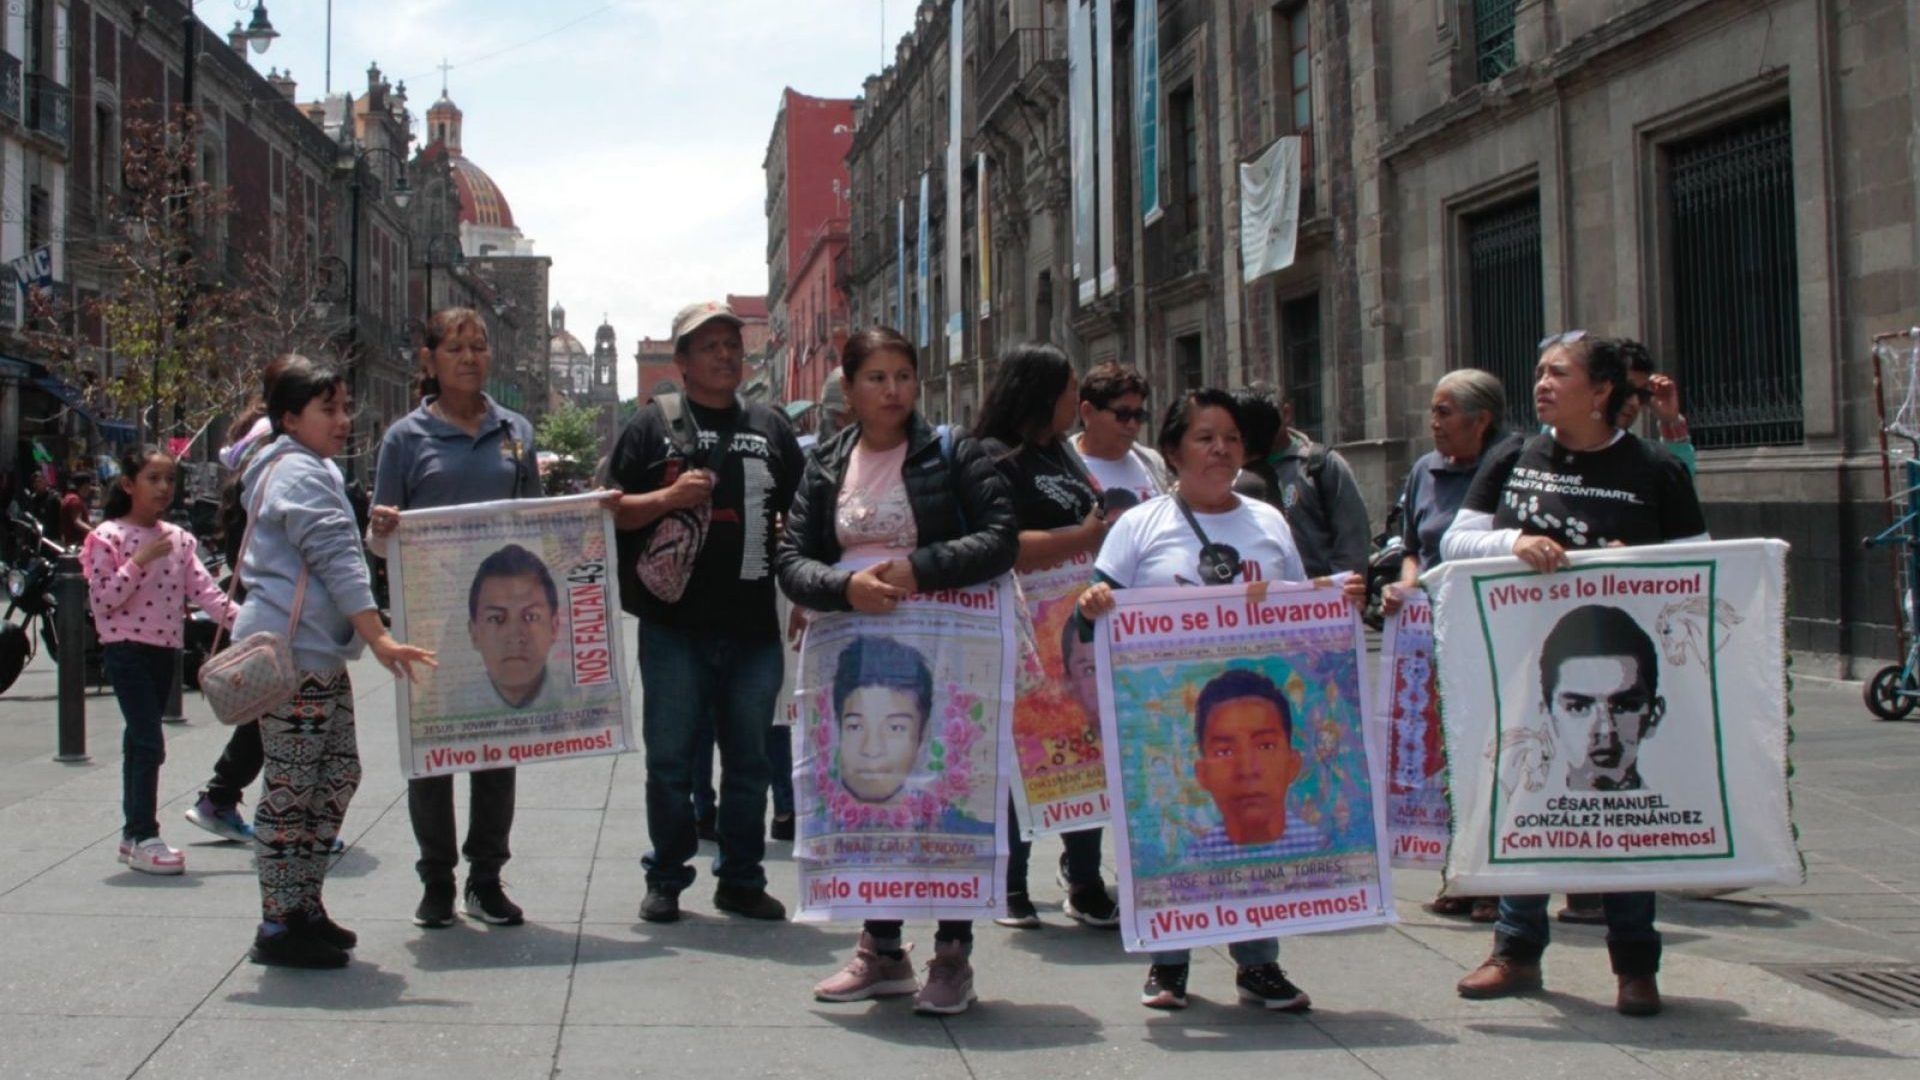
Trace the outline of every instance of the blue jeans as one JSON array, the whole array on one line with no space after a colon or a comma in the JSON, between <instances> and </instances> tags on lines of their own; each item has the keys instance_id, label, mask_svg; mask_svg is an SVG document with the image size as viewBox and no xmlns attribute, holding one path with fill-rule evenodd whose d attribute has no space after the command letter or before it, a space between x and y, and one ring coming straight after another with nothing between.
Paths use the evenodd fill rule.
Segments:
<instances>
[{"instance_id":1,"label":"blue jeans","mask_svg":"<svg viewBox=\"0 0 1920 1080\"><path fill-rule=\"evenodd\" d=\"M696 872L688 865L698 848L692 800L701 740L710 729L717 738L722 770L717 826L720 850L711 870L720 883L762 889L766 882L763 866L768 770L766 735L783 677L781 645L775 636L759 640L718 631L682 630L641 621L639 632L639 661L643 690L643 733L647 768L646 795L650 849L642 859L648 886L678 893L694 881Z\"/></svg>"},{"instance_id":2,"label":"blue jeans","mask_svg":"<svg viewBox=\"0 0 1920 1080\"><path fill-rule=\"evenodd\" d=\"M1277 963L1280 951L1278 938L1262 938L1229 943L1229 954L1236 964L1242 967L1249 967L1272 963ZM1151 953L1151 964L1182 966L1190 963L1190 950L1178 949Z\"/></svg>"},{"instance_id":3,"label":"blue jeans","mask_svg":"<svg viewBox=\"0 0 1920 1080\"><path fill-rule=\"evenodd\" d=\"M157 803L159 770L165 759L165 743L161 719L172 685L177 649L134 642L110 642L103 646L103 665L124 717L123 752L123 838L136 842L158 836Z\"/></svg>"},{"instance_id":4,"label":"blue jeans","mask_svg":"<svg viewBox=\"0 0 1920 1080\"><path fill-rule=\"evenodd\" d=\"M780 726L768 728L766 742L772 806L777 816L785 817L794 814L793 766L790 727ZM693 800L696 816L700 818L715 817L717 797L713 781L714 740L709 733L701 738L694 766L694 783Z\"/></svg>"},{"instance_id":5,"label":"blue jeans","mask_svg":"<svg viewBox=\"0 0 1920 1080\"><path fill-rule=\"evenodd\" d=\"M1606 939L1614 973L1621 975L1650 975L1658 971L1662 940L1654 925L1656 900L1654 892L1600 893L1608 927ZM1536 963L1550 940L1548 895L1501 896L1494 953L1524 962Z\"/></svg>"}]
</instances>

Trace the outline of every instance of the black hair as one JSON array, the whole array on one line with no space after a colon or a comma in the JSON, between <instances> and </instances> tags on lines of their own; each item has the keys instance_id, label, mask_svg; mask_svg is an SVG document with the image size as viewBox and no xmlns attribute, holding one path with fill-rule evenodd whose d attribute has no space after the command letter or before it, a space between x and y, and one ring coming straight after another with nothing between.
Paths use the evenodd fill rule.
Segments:
<instances>
[{"instance_id":1,"label":"black hair","mask_svg":"<svg viewBox=\"0 0 1920 1080\"><path fill-rule=\"evenodd\" d=\"M1277 709L1286 738L1291 742L1293 731L1292 706L1272 679L1259 672L1244 668L1229 668L1209 681L1201 690L1196 703L1194 720L1196 739L1203 744L1209 716L1214 709L1232 700L1257 699L1272 702Z\"/></svg>"},{"instance_id":2,"label":"black hair","mask_svg":"<svg viewBox=\"0 0 1920 1080\"><path fill-rule=\"evenodd\" d=\"M1268 456L1284 425L1282 411L1273 388L1265 383L1254 383L1235 391L1233 397L1238 406L1237 419L1247 459L1262 460Z\"/></svg>"},{"instance_id":3,"label":"black hair","mask_svg":"<svg viewBox=\"0 0 1920 1080\"><path fill-rule=\"evenodd\" d=\"M80 470L69 475L67 487L68 492L75 492L81 487L96 482L96 476L92 471Z\"/></svg>"},{"instance_id":4,"label":"black hair","mask_svg":"<svg viewBox=\"0 0 1920 1080\"><path fill-rule=\"evenodd\" d=\"M469 621L477 619L479 597L482 586L487 580L495 578L534 577L539 581L551 609L558 612L558 595L556 585L546 565L529 550L517 544L510 544L487 556L479 565L470 586L469 599Z\"/></svg>"},{"instance_id":5,"label":"black hair","mask_svg":"<svg viewBox=\"0 0 1920 1080\"><path fill-rule=\"evenodd\" d=\"M1052 437L1055 405L1074 377L1072 362L1062 350L1050 344L1032 342L1014 346L1001 357L972 434L977 438L993 438L1013 449L1035 444Z\"/></svg>"},{"instance_id":6,"label":"black hair","mask_svg":"<svg viewBox=\"0 0 1920 1080\"><path fill-rule=\"evenodd\" d=\"M1136 370L1111 361L1094 367L1087 372L1080 384L1079 399L1101 409L1106 408L1119 399L1130 394L1138 394L1144 401L1149 395L1149 388L1145 378Z\"/></svg>"},{"instance_id":7,"label":"black hair","mask_svg":"<svg viewBox=\"0 0 1920 1080\"><path fill-rule=\"evenodd\" d=\"M850 382L854 379L868 358L879 352L891 351L903 354L918 372L918 353L911 341L898 330L883 326L874 326L859 332L850 337L843 347L841 365L843 378Z\"/></svg>"},{"instance_id":8,"label":"black hair","mask_svg":"<svg viewBox=\"0 0 1920 1080\"><path fill-rule=\"evenodd\" d=\"M490 344L490 335L483 319L476 309L464 307L451 307L437 310L426 320L423 330L422 351L429 355L462 326L473 325ZM428 371L423 357L415 388L415 396L420 399L440 394L438 379Z\"/></svg>"},{"instance_id":9,"label":"black hair","mask_svg":"<svg viewBox=\"0 0 1920 1080\"><path fill-rule=\"evenodd\" d=\"M1625 355L1629 372L1635 374L1652 375L1657 374L1658 368L1649 349L1642 343L1633 339L1623 338L1618 340Z\"/></svg>"},{"instance_id":10,"label":"black hair","mask_svg":"<svg viewBox=\"0 0 1920 1080\"><path fill-rule=\"evenodd\" d=\"M1601 605L1583 605L1562 616L1549 633L1542 646L1539 662L1543 703L1550 702L1559 680L1561 666L1570 659L1586 657L1625 657L1636 662L1640 684L1652 696L1658 693L1658 663L1655 645L1651 637L1630 614L1619 608Z\"/></svg>"},{"instance_id":11,"label":"black hair","mask_svg":"<svg viewBox=\"0 0 1920 1080\"><path fill-rule=\"evenodd\" d=\"M313 400L325 398L347 386L347 376L339 370L296 354L287 356L278 377L265 390L266 413L275 436L285 434L284 421L287 416L300 414Z\"/></svg>"},{"instance_id":12,"label":"black hair","mask_svg":"<svg viewBox=\"0 0 1920 1080\"><path fill-rule=\"evenodd\" d=\"M837 659L832 686L833 703L837 727L843 713L845 702L856 690L866 687L879 687L909 694L914 700L920 723L920 733L924 735L932 708L932 674L925 657L917 650L888 638L863 635L854 638L842 651Z\"/></svg>"},{"instance_id":13,"label":"black hair","mask_svg":"<svg viewBox=\"0 0 1920 1080\"><path fill-rule=\"evenodd\" d=\"M295 354L281 354L268 362L262 369L260 390L249 402L247 408L228 427L225 442L230 445L244 437L267 412L266 402L277 380Z\"/></svg>"},{"instance_id":14,"label":"black hair","mask_svg":"<svg viewBox=\"0 0 1920 1080\"><path fill-rule=\"evenodd\" d=\"M174 460L172 456L156 444L134 444L123 450L117 459L122 481L111 486L103 503L103 520L114 520L128 515L132 508L132 498L123 484L132 482L151 460L157 457L170 462Z\"/></svg>"},{"instance_id":15,"label":"black hair","mask_svg":"<svg viewBox=\"0 0 1920 1080\"><path fill-rule=\"evenodd\" d=\"M1589 382L1593 384L1606 383L1611 387L1602 417L1610 427L1615 425L1619 413L1635 389L1629 378L1632 356L1629 344L1621 339L1589 336L1568 344L1550 347L1564 349L1581 362Z\"/></svg>"},{"instance_id":16,"label":"black hair","mask_svg":"<svg viewBox=\"0 0 1920 1080\"><path fill-rule=\"evenodd\" d=\"M1170 465L1175 458L1179 445L1198 411L1205 408L1220 408L1228 412L1238 429L1241 423L1240 407L1232 395L1220 389L1203 388L1186 391L1169 403L1163 417L1158 439L1158 448Z\"/></svg>"}]
</instances>

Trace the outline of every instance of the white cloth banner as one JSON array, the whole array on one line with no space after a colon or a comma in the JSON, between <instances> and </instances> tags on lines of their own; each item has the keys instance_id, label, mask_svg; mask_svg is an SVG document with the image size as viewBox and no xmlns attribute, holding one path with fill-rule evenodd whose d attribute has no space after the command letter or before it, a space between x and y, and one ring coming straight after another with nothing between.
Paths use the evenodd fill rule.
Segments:
<instances>
[{"instance_id":1,"label":"white cloth banner","mask_svg":"<svg viewBox=\"0 0 1920 1080\"><path fill-rule=\"evenodd\" d=\"M1265 275L1292 266L1295 256L1301 182L1300 136L1282 136L1253 162L1240 165L1241 201L1241 240L1244 283L1250 283Z\"/></svg>"},{"instance_id":2,"label":"white cloth banner","mask_svg":"<svg viewBox=\"0 0 1920 1080\"><path fill-rule=\"evenodd\" d=\"M1357 611L1338 586L1301 583L1249 590L1246 586L1129 589L1116 592L1117 608L1096 627L1097 678L1120 896L1122 944L1127 951L1155 951L1394 922L1384 834L1375 829L1384 812L1369 762L1378 758L1366 720L1364 639Z\"/></svg>"},{"instance_id":3,"label":"white cloth banner","mask_svg":"<svg viewBox=\"0 0 1920 1080\"><path fill-rule=\"evenodd\" d=\"M1447 846L1449 812L1446 783L1446 763L1433 658L1432 607L1424 591L1409 591L1401 608L1385 624L1375 709L1384 730L1377 744L1386 748L1386 828L1393 867L1440 870Z\"/></svg>"},{"instance_id":4,"label":"white cloth banner","mask_svg":"<svg viewBox=\"0 0 1920 1080\"><path fill-rule=\"evenodd\" d=\"M911 596L889 615L837 613L816 616L806 630L796 683L797 721L792 733L798 830L794 851L801 896L796 922L873 919L981 919L1003 914L1011 753L1007 741L1014 697L1015 601L1010 578L983 585Z\"/></svg>"},{"instance_id":5,"label":"white cloth banner","mask_svg":"<svg viewBox=\"0 0 1920 1080\"><path fill-rule=\"evenodd\" d=\"M1739 887L1798 882L1805 876L1790 820L1784 621L1785 543L1775 539L1574 551L1571 568L1542 576L1512 557L1449 563L1429 573L1454 819L1445 875L1448 892L1469 895Z\"/></svg>"},{"instance_id":6,"label":"white cloth banner","mask_svg":"<svg viewBox=\"0 0 1920 1080\"><path fill-rule=\"evenodd\" d=\"M388 565L394 634L398 639L437 651L438 668L417 668L418 681L396 680L399 745L403 773L410 778L531 764L540 761L623 752L633 747L628 651L623 645L611 516L595 494L551 499L506 501L404 512L390 544Z\"/></svg>"}]
</instances>

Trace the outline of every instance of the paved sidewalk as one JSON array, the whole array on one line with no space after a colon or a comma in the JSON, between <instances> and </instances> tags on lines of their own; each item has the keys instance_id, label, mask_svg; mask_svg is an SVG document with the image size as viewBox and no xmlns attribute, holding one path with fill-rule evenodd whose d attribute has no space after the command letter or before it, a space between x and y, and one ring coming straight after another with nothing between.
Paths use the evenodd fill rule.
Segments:
<instances>
[{"instance_id":1,"label":"paved sidewalk","mask_svg":"<svg viewBox=\"0 0 1920 1080\"><path fill-rule=\"evenodd\" d=\"M1668 1013L1650 1021L1617 1016L1598 930L1558 927L1545 996L1484 1004L1457 999L1451 984L1488 949L1487 929L1428 917L1418 907L1436 886L1433 874L1398 875L1401 923L1393 928L1288 940L1283 963L1317 1002L1307 1017L1269 1015L1236 1005L1223 949L1196 954L1191 1010L1160 1016L1135 1004L1145 962L1122 953L1114 937L1068 924L1049 878L1057 844L1040 844L1034 882L1048 927L1035 933L980 927L976 963L981 1003L965 1017L917 1019L901 1001L845 1006L815 1004L807 988L846 956L851 929L745 923L713 914L705 867L680 925L640 923L643 779L638 755L523 768L509 884L532 920L524 928L419 930L407 921L418 895L387 677L368 663L355 668L365 780L346 821L350 847L328 882L329 910L363 937L353 965L343 972L284 973L246 963L258 902L247 850L211 841L180 818L227 736L190 695L191 724L170 729L161 818L167 839L188 850L189 874L172 880L144 877L117 865L120 720L110 696L89 700L91 765L53 764L53 675L40 660L0 702L0 1073L8 1077L504 1077L881 1075L1019 1077L1162 1075L1352 1077L1708 1076L1913 1077L1920 1074L1920 1019L1885 1019L1789 981L1759 964L1920 960L1920 724L1875 723L1849 684L1803 685L1798 693L1795 799L1811 876L1805 886L1711 902L1662 897ZM768 849L773 890L791 905L795 883L784 843ZM932 928L909 926L926 955Z\"/></svg>"}]
</instances>

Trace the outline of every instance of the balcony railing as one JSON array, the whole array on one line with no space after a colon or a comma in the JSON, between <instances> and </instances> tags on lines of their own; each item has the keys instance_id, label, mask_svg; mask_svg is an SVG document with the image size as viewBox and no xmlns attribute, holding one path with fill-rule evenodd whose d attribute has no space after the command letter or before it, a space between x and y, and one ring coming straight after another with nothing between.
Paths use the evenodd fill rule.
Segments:
<instances>
[{"instance_id":1,"label":"balcony railing","mask_svg":"<svg viewBox=\"0 0 1920 1080\"><path fill-rule=\"evenodd\" d=\"M71 132L71 96L68 90L55 84L47 76L35 74L27 77L27 122L28 126L64 146L68 143Z\"/></svg>"},{"instance_id":2,"label":"balcony railing","mask_svg":"<svg viewBox=\"0 0 1920 1080\"><path fill-rule=\"evenodd\" d=\"M986 122L1035 66L1045 61L1063 61L1065 57L1065 36L1057 26L1013 29L996 49L979 78L977 113L980 122Z\"/></svg>"},{"instance_id":3,"label":"balcony railing","mask_svg":"<svg viewBox=\"0 0 1920 1080\"><path fill-rule=\"evenodd\" d=\"M19 123L24 119L23 65L21 60L5 52L0 52L0 114Z\"/></svg>"}]
</instances>

